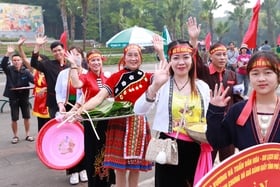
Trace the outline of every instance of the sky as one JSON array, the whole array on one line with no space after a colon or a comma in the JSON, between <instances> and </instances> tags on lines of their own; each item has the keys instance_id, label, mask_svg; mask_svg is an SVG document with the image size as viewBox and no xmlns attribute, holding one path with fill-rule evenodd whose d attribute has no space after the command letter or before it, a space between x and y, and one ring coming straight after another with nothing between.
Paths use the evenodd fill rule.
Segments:
<instances>
[{"instance_id":1,"label":"sky","mask_svg":"<svg viewBox=\"0 0 280 187\"><path fill-rule=\"evenodd\" d=\"M228 0L217 0L219 4L222 4L222 6L218 9L215 11L214 12L214 17L221 17L225 16L224 12L227 10L228 11L233 11L233 7L234 8L230 3L229 5ZM256 4L257 0L248 0L251 2L247 4L246 7L247 8L251 8ZM265 0L261 0L261 4L263 1Z\"/></svg>"}]
</instances>

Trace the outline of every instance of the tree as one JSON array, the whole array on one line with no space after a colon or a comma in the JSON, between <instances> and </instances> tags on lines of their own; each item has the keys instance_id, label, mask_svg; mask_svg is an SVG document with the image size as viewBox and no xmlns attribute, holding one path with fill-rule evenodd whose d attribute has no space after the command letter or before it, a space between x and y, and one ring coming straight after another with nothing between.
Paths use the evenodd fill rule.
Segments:
<instances>
[{"instance_id":1,"label":"tree","mask_svg":"<svg viewBox=\"0 0 280 187\"><path fill-rule=\"evenodd\" d=\"M218 4L217 0L206 0L202 2L202 4L203 10L201 14L201 18L205 20L205 19L209 19L207 20L208 22L209 30L211 34L211 39L213 39L213 24L214 26L213 19L213 11L221 7L223 5L219 4Z\"/></svg>"},{"instance_id":2,"label":"tree","mask_svg":"<svg viewBox=\"0 0 280 187\"><path fill-rule=\"evenodd\" d=\"M239 23L237 24L239 29L239 35L238 42L241 43L243 38L244 32L244 23L247 18L248 18L251 13L251 9L245 9L245 4L250 2L247 0L230 0L229 3L235 6L234 11L232 12L230 11L226 11L226 12L229 16L229 20L235 22Z\"/></svg>"},{"instance_id":3,"label":"tree","mask_svg":"<svg viewBox=\"0 0 280 187\"><path fill-rule=\"evenodd\" d=\"M75 38L76 22L76 17L80 15L81 13L80 9L81 9L80 1L78 0L66 0L66 9L67 15L70 19L70 32L69 37L70 35L69 39L73 41Z\"/></svg>"},{"instance_id":4,"label":"tree","mask_svg":"<svg viewBox=\"0 0 280 187\"><path fill-rule=\"evenodd\" d=\"M67 33L67 35L69 35L68 26L67 18L66 7L66 0L60 0L59 2L61 3L59 3L62 20L64 32L65 30Z\"/></svg>"},{"instance_id":5,"label":"tree","mask_svg":"<svg viewBox=\"0 0 280 187\"><path fill-rule=\"evenodd\" d=\"M222 42L223 37L228 31L229 33L230 28L229 26L229 22L227 21L223 22L221 21L216 25L215 30L214 28L216 35L217 33L218 39L216 39L220 42Z\"/></svg>"},{"instance_id":6,"label":"tree","mask_svg":"<svg viewBox=\"0 0 280 187\"><path fill-rule=\"evenodd\" d=\"M88 0L81 0L82 10L82 23L83 33L82 31L83 35L83 50L85 51L86 35L87 29L87 25L88 9Z\"/></svg>"},{"instance_id":7,"label":"tree","mask_svg":"<svg viewBox=\"0 0 280 187\"><path fill-rule=\"evenodd\" d=\"M272 46L276 46L275 45L274 41L276 41L275 29L277 24L275 24L277 21L277 10L279 13L279 5L278 7L274 5L280 4L279 3L279 1L275 0L267 0L263 2L263 7L265 10L266 14L264 22L267 27L267 39L271 44Z\"/></svg>"}]
</instances>

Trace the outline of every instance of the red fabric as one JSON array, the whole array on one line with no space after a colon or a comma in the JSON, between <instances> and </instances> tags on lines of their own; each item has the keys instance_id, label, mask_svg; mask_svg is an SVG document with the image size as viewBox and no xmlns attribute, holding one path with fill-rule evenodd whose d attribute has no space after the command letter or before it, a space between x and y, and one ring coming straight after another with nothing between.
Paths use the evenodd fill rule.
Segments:
<instances>
[{"instance_id":1,"label":"red fabric","mask_svg":"<svg viewBox=\"0 0 280 187\"><path fill-rule=\"evenodd\" d=\"M205 38L205 47L206 51L209 51L211 43L211 34L209 31Z\"/></svg>"},{"instance_id":2,"label":"red fabric","mask_svg":"<svg viewBox=\"0 0 280 187\"><path fill-rule=\"evenodd\" d=\"M75 97L76 93L76 87L75 89L70 81L69 90L69 95L74 95Z\"/></svg>"},{"instance_id":3,"label":"red fabric","mask_svg":"<svg viewBox=\"0 0 280 187\"><path fill-rule=\"evenodd\" d=\"M257 91L253 90L249 98L240 115L239 116L239 117L236 122L237 125L244 126L249 117L251 113L253 108L253 104L255 101L256 96L256 92Z\"/></svg>"},{"instance_id":4,"label":"red fabric","mask_svg":"<svg viewBox=\"0 0 280 187\"><path fill-rule=\"evenodd\" d=\"M34 97L34 101L32 114L35 116L43 118L47 118L51 117L49 115L48 108L46 105L47 92L45 92L41 93L40 90L48 86L47 85L46 80L44 74L40 73L39 71L35 70L34 77L34 83L35 87L33 91Z\"/></svg>"},{"instance_id":5,"label":"red fabric","mask_svg":"<svg viewBox=\"0 0 280 187\"><path fill-rule=\"evenodd\" d=\"M85 94L85 101L87 101L92 97L96 95L100 90L100 89L97 84L96 79L99 77L96 74L89 70L87 74L80 74L79 78L83 83L84 86L82 88L83 94ZM100 75L100 77L103 85L106 81L108 79L105 77L103 71Z\"/></svg>"},{"instance_id":6,"label":"red fabric","mask_svg":"<svg viewBox=\"0 0 280 187\"><path fill-rule=\"evenodd\" d=\"M64 45L64 49L67 50L67 32L65 31L61 34L60 38L60 42Z\"/></svg>"},{"instance_id":7,"label":"red fabric","mask_svg":"<svg viewBox=\"0 0 280 187\"><path fill-rule=\"evenodd\" d=\"M248 48L256 48L257 32L258 24L258 20L259 12L261 7L260 0L257 0L256 4L253 9L253 16L251 18L247 31L244 36L243 38L243 42L241 43L246 43L248 46Z\"/></svg>"},{"instance_id":8,"label":"red fabric","mask_svg":"<svg viewBox=\"0 0 280 187\"><path fill-rule=\"evenodd\" d=\"M280 35L279 33L277 40L277 45L280 45Z\"/></svg>"},{"instance_id":9,"label":"red fabric","mask_svg":"<svg viewBox=\"0 0 280 187\"><path fill-rule=\"evenodd\" d=\"M114 94L115 100L116 101L128 101L134 104L139 97L146 91L148 87L151 83L151 78L152 74L150 73L145 73L145 75L140 79L139 80L129 84L124 91L117 95L115 93L115 85L117 85L120 81L120 80L123 76L124 75L130 73L130 71L125 69L123 69L111 75L111 77L106 81L105 86L110 89L111 93ZM129 94L125 93L128 92ZM133 91L133 93L130 92Z\"/></svg>"}]
</instances>

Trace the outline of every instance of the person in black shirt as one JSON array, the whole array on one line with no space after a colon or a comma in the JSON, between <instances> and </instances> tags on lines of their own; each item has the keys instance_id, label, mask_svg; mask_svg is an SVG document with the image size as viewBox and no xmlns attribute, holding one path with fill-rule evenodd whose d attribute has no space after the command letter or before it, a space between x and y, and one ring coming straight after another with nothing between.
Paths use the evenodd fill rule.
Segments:
<instances>
[{"instance_id":1,"label":"person in black shirt","mask_svg":"<svg viewBox=\"0 0 280 187\"><path fill-rule=\"evenodd\" d=\"M55 88L57 77L60 71L68 67L69 67L66 63L64 55L65 55L65 51L64 47L62 43L58 41L51 43L50 48L52 52L54 59L55 60L49 60L42 62L38 62L39 48L40 50L41 46L47 42L47 37L45 36L38 36L36 39L36 43L32 54L31 61L31 66L36 69L44 73L47 83L48 86L47 91L47 105L49 110L50 116L50 118L55 118L55 115L58 110L58 108L55 93Z\"/></svg>"},{"instance_id":2,"label":"person in black shirt","mask_svg":"<svg viewBox=\"0 0 280 187\"><path fill-rule=\"evenodd\" d=\"M25 140L31 142L35 139L31 136L29 136L30 128L30 111L29 96L30 92L29 89L30 83L34 83L32 73L27 69L23 65L22 59L19 54L13 54L15 51L12 46L8 46L6 54L2 60L1 65L6 76L6 84L4 92L4 96L9 98L9 102L11 114L11 118L12 122L11 124L13 133L13 137L11 143L15 144L19 142L17 122L19 119L19 109L21 109L23 120L24 118L24 123L26 136ZM9 65L9 57L11 56L12 63L13 64Z\"/></svg>"}]
</instances>

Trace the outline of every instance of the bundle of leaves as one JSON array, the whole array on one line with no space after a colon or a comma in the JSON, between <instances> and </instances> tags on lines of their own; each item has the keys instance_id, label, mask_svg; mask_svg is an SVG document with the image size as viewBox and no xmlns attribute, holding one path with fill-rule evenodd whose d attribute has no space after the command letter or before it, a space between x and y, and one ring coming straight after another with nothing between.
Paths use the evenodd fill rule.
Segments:
<instances>
[{"instance_id":1,"label":"bundle of leaves","mask_svg":"<svg viewBox=\"0 0 280 187\"><path fill-rule=\"evenodd\" d=\"M101 104L96 107L95 109L88 111L89 116L92 118L99 118L106 117L121 116L131 114L133 113L133 106L131 102L125 101L114 101L104 100ZM87 118L87 114L83 114L83 117Z\"/></svg>"}]
</instances>

